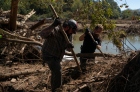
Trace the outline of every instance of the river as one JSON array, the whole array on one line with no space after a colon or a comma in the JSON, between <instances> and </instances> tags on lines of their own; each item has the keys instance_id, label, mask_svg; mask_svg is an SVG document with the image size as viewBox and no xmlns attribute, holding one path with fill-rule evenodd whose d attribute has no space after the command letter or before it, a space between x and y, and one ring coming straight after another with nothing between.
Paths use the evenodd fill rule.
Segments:
<instances>
[{"instance_id":1,"label":"river","mask_svg":"<svg viewBox=\"0 0 140 92\"><path fill-rule=\"evenodd\" d=\"M133 50L140 50L140 37L138 36L128 36L126 40L124 41L126 45L124 45L125 50L130 50L130 48ZM109 41L109 40L106 35L103 40L102 38L102 48L101 49L103 53L115 54L119 54L119 50L116 48L117 47L113 45L111 41ZM76 32L78 33L74 35L73 38L74 49L75 53L80 53L80 46L82 45L83 41L80 41L78 40L80 35L84 34L80 32ZM96 52L99 52L97 49Z\"/></svg>"}]
</instances>

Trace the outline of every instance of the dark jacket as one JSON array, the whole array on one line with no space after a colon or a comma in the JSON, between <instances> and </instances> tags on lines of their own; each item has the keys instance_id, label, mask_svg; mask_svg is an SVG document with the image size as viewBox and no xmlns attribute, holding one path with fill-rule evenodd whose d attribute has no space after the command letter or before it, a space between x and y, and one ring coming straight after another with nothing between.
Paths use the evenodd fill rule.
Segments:
<instances>
[{"instance_id":1,"label":"dark jacket","mask_svg":"<svg viewBox=\"0 0 140 92\"><path fill-rule=\"evenodd\" d=\"M83 45L81 47L81 53L94 53L96 49L96 43L94 42L93 41L89 34L87 34L87 36L86 34L83 42ZM92 32L92 35L95 40L96 42L97 40L98 45L101 45L101 41L100 37Z\"/></svg>"}]
</instances>

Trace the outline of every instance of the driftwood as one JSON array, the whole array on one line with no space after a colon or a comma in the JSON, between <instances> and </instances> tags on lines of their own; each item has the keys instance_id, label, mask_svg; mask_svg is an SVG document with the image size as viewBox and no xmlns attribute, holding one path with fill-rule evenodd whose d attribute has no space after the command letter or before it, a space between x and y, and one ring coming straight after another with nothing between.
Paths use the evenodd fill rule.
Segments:
<instances>
[{"instance_id":1,"label":"driftwood","mask_svg":"<svg viewBox=\"0 0 140 92\"><path fill-rule=\"evenodd\" d=\"M23 20L24 17L25 16L21 14L17 14L17 18L22 18Z\"/></svg>"},{"instance_id":2,"label":"driftwood","mask_svg":"<svg viewBox=\"0 0 140 92\"><path fill-rule=\"evenodd\" d=\"M20 75L27 75L35 73L43 73L47 71L45 70L33 70L31 71L32 70L28 71L18 72L13 73L3 74L0 75L0 81L2 81L6 80L10 78L18 77Z\"/></svg>"},{"instance_id":3,"label":"driftwood","mask_svg":"<svg viewBox=\"0 0 140 92\"><path fill-rule=\"evenodd\" d=\"M6 17L10 15L10 11L12 10L3 11L3 9L1 9L0 12L0 17L5 17L6 15Z\"/></svg>"},{"instance_id":4,"label":"driftwood","mask_svg":"<svg viewBox=\"0 0 140 92\"><path fill-rule=\"evenodd\" d=\"M21 43L30 44L42 46L42 43L35 41L28 41L15 39L3 38L5 39L0 39L2 41L8 41L6 42L10 41L8 42L14 42Z\"/></svg>"},{"instance_id":5,"label":"driftwood","mask_svg":"<svg viewBox=\"0 0 140 92\"><path fill-rule=\"evenodd\" d=\"M87 84L85 84L79 87L75 90L72 92L91 92L91 91Z\"/></svg>"},{"instance_id":6,"label":"driftwood","mask_svg":"<svg viewBox=\"0 0 140 92\"><path fill-rule=\"evenodd\" d=\"M25 23L25 21L29 18L34 14L35 14L36 10L35 12L34 9L33 10L26 15L25 15L21 21L21 23Z\"/></svg>"},{"instance_id":7,"label":"driftwood","mask_svg":"<svg viewBox=\"0 0 140 92\"><path fill-rule=\"evenodd\" d=\"M19 21L16 22L18 27L24 28L28 28L29 27L25 24L24 24L28 18L30 18L34 13L35 15L36 10L35 12L34 9L26 15L24 17L22 16L23 17L19 23Z\"/></svg>"},{"instance_id":8,"label":"driftwood","mask_svg":"<svg viewBox=\"0 0 140 92\"><path fill-rule=\"evenodd\" d=\"M37 28L38 28L44 24L45 22L46 24L46 19L44 19L40 21L34 25L29 28L29 29L34 30Z\"/></svg>"},{"instance_id":9,"label":"driftwood","mask_svg":"<svg viewBox=\"0 0 140 92\"><path fill-rule=\"evenodd\" d=\"M12 39L6 38L0 39L2 41L6 41L17 42L29 44L33 44L42 46L42 43L39 42L29 38L15 35L1 29L0 30L0 31L4 32L2 34L8 35L19 38L19 39ZM20 38L22 40L19 40Z\"/></svg>"},{"instance_id":10,"label":"driftwood","mask_svg":"<svg viewBox=\"0 0 140 92\"><path fill-rule=\"evenodd\" d=\"M99 56L101 57L104 56L100 53L77 53L76 56L79 57L92 58L96 56ZM107 54L105 53L103 54L107 57L112 57L116 55L111 54ZM72 54L68 52L65 52L65 55L72 56Z\"/></svg>"},{"instance_id":11,"label":"driftwood","mask_svg":"<svg viewBox=\"0 0 140 92\"><path fill-rule=\"evenodd\" d=\"M18 28L23 28L28 29L28 26L25 24L21 22L16 21L16 24Z\"/></svg>"},{"instance_id":12,"label":"driftwood","mask_svg":"<svg viewBox=\"0 0 140 92\"><path fill-rule=\"evenodd\" d=\"M5 18L1 18L0 21L1 24L8 24L9 23L9 19Z\"/></svg>"},{"instance_id":13,"label":"driftwood","mask_svg":"<svg viewBox=\"0 0 140 92\"><path fill-rule=\"evenodd\" d=\"M17 38L23 40L30 41L34 41L34 39L29 39L31 38L24 37L14 34L11 33L0 28L0 31L2 31L2 34L11 36L15 38Z\"/></svg>"}]
</instances>

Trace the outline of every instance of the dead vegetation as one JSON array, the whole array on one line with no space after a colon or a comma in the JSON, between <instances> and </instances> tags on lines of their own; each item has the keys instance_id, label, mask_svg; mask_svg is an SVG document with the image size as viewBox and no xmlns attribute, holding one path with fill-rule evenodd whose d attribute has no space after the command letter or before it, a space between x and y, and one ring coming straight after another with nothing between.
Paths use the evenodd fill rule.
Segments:
<instances>
[{"instance_id":1,"label":"dead vegetation","mask_svg":"<svg viewBox=\"0 0 140 92\"><path fill-rule=\"evenodd\" d=\"M113 56L106 59L105 59L101 57L96 57L95 63L91 60L90 59L87 63L87 70L84 74L79 72L77 66L75 66L75 62L73 61L62 62L62 73L63 83L62 87L58 89L59 91L57 92L139 92L137 91L125 91L129 89L134 90L138 90L136 88L139 84L137 80L139 80L139 67L138 62L139 64L139 52L134 52L129 58L129 59L124 56L120 55ZM35 62L35 64L34 64L15 62L11 67L5 66L0 66L1 72L1 77L0 75L1 83L1 89L4 90L3 92L14 92L50 92L50 71L47 66L43 67L41 62ZM131 85L133 89L130 88Z\"/></svg>"},{"instance_id":2,"label":"dead vegetation","mask_svg":"<svg viewBox=\"0 0 140 92\"><path fill-rule=\"evenodd\" d=\"M140 77L140 52L138 52L133 54L132 54L128 60L127 63L121 72L111 80L108 88L108 92L139 92L140 90L139 85L140 85L139 81L140 83L139 79L140 81L139 75Z\"/></svg>"},{"instance_id":3,"label":"dead vegetation","mask_svg":"<svg viewBox=\"0 0 140 92\"><path fill-rule=\"evenodd\" d=\"M119 59L124 57L120 56L114 56L116 57L111 57L105 60L103 58L97 57L96 61L94 63L91 59L87 64L88 65L87 69L87 72L84 74L79 73L78 69L75 65L75 63L74 61L62 62L62 68L63 82L63 86L58 90L62 90L62 92L79 92L79 91L80 90L84 90L80 92L99 92L102 88L103 91L100 92L105 92L103 89L105 89L107 85L104 85L110 82L109 81L111 78L112 77L119 73L119 71L120 71L122 66L124 65L119 65L127 62L125 61L117 61L122 59ZM35 64L22 63L16 62L10 67L6 66L0 66L2 71L1 74L0 79L2 79L1 82L1 88L4 90L12 90L12 92L18 92L16 91L27 92L49 92L50 88L50 72L46 65L44 68L40 62L36 62ZM114 66L117 64L118 63L118 64L120 69L115 72L116 70ZM11 92L9 91L7 91L7 92ZM117 62L122 62L120 63ZM117 65L116 68L118 67Z\"/></svg>"}]
</instances>

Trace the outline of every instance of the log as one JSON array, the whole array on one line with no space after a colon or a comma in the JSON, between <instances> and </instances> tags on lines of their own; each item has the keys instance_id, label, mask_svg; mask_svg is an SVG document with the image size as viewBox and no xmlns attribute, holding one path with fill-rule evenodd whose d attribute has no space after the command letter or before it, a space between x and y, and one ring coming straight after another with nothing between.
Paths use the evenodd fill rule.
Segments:
<instances>
[{"instance_id":1,"label":"log","mask_svg":"<svg viewBox=\"0 0 140 92\"><path fill-rule=\"evenodd\" d=\"M28 26L27 25L22 23L18 21L16 21L16 26L19 28L23 28L28 29ZM7 24L8 26L9 22L9 19L5 18L1 18L0 20L0 24Z\"/></svg>"},{"instance_id":2,"label":"log","mask_svg":"<svg viewBox=\"0 0 140 92\"><path fill-rule=\"evenodd\" d=\"M26 20L32 16L34 13L35 15L36 10L35 12L34 9L26 15L24 17L21 21L22 24L24 24Z\"/></svg>"},{"instance_id":3,"label":"log","mask_svg":"<svg viewBox=\"0 0 140 92\"><path fill-rule=\"evenodd\" d=\"M11 42L15 42L28 44L32 44L42 46L43 44L39 42L35 41L28 41L15 39L3 38L1 39L0 40L1 41L6 41L7 43L7 41Z\"/></svg>"},{"instance_id":4,"label":"log","mask_svg":"<svg viewBox=\"0 0 140 92\"><path fill-rule=\"evenodd\" d=\"M79 57L92 58L96 56L99 56L101 57L104 56L100 53L77 53L76 56ZM116 55L111 54L107 54L105 53L103 54L107 57L112 57ZM71 53L65 52L65 55L72 56L73 56Z\"/></svg>"},{"instance_id":5,"label":"log","mask_svg":"<svg viewBox=\"0 0 140 92\"><path fill-rule=\"evenodd\" d=\"M85 84L79 87L75 90L72 92L91 92L91 91L87 84Z\"/></svg>"},{"instance_id":6,"label":"log","mask_svg":"<svg viewBox=\"0 0 140 92\"><path fill-rule=\"evenodd\" d=\"M23 28L28 29L28 26L25 24L21 22L17 21L16 20L16 24L18 28Z\"/></svg>"},{"instance_id":7,"label":"log","mask_svg":"<svg viewBox=\"0 0 140 92\"><path fill-rule=\"evenodd\" d=\"M0 13L0 17L6 16L10 15L10 11L12 10L3 11L1 8Z\"/></svg>"},{"instance_id":8,"label":"log","mask_svg":"<svg viewBox=\"0 0 140 92\"><path fill-rule=\"evenodd\" d=\"M18 72L13 73L1 74L0 77L0 81L4 81L10 78L19 77L17 76L23 75L27 75L35 73L42 73L47 71L45 70L33 70L31 71L32 70L28 71Z\"/></svg>"},{"instance_id":9,"label":"log","mask_svg":"<svg viewBox=\"0 0 140 92\"><path fill-rule=\"evenodd\" d=\"M5 18L1 18L0 20L0 24L8 24L9 20L10 19Z\"/></svg>"},{"instance_id":10,"label":"log","mask_svg":"<svg viewBox=\"0 0 140 92\"><path fill-rule=\"evenodd\" d=\"M13 34L4 30L0 28L0 31L4 32L2 34L11 36L17 38L21 39L22 40L30 41L34 41L36 40L32 39L20 36Z\"/></svg>"},{"instance_id":11,"label":"log","mask_svg":"<svg viewBox=\"0 0 140 92\"><path fill-rule=\"evenodd\" d=\"M20 51L18 51L22 54L23 54L25 47L26 49L27 44L22 44L21 47L22 47ZM27 32L24 34L22 35L25 36L26 36Z\"/></svg>"},{"instance_id":12,"label":"log","mask_svg":"<svg viewBox=\"0 0 140 92\"><path fill-rule=\"evenodd\" d=\"M29 29L34 30L37 28L38 28L44 24L45 22L46 24L46 19L44 19L38 22L34 25L29 28Z\"/></svg>"},{"instance_id":13,"label":"log","mask_svg":"<svg viewBox=\"0 0 140 92\"><path fill-rule=\"evenodd\" d=\"M7 46L5 46L1 53L1 55L3 55L7 48Z\"/></svg>"},{"instance_id":14,"label":"log","mask_svg":"<svg viewBox=\"0 0 140 92\"><path fill-rule=\"evenodd\" d=\"M10 15L10 11L12 10L5 11L1 10L0 13L0 17L9 17ZM22 18L23 20L24 17L25 16L21 14L17 14L17 18Z\"/></svg>"},{"instance_id":15,"label":"log","mask_svg":"<svg viewBox=\"0 0 140 92\"><path fill-rule=\"evenodd\" d=\"M20 18L24 18L24 15L18 14L17 13L17 17Z\"/></svg>"}]
</instances>

